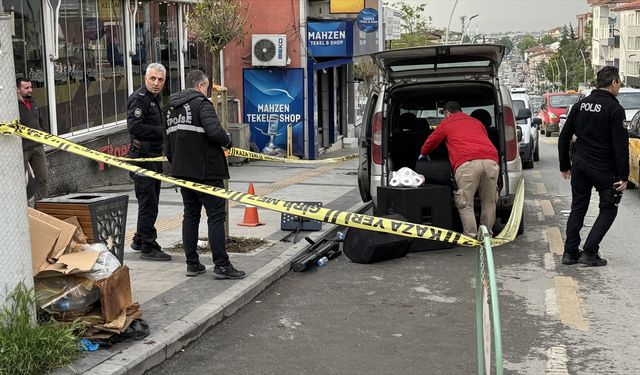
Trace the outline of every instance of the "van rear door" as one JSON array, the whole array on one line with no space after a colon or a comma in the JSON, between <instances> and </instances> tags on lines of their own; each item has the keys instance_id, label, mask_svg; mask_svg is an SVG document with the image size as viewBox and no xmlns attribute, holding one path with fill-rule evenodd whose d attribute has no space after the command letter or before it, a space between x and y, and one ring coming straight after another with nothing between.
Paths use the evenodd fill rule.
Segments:
<instances>
[{"instance_id":1,"label":"van rear door","mask_svg":"<svg viewBox=\"0 0 640 375\"><path fill-rule=\"evenodd\" d=\"M483 44L473 44L471 45L447 45L389 50L372 54L373 59L385 75L385 81L394 82L405 79L416 80L447 76L486 75L493 77L497 76L499 67L504 55L505 47L501 45Z\"/></svg>"},{"instance_id":2,"label":"van rear door","mask_svg":"<svg viewBox=\"0 0 640 375\"><path fill-rule=\"evenodd\" d=\"M359 153L358 183L360 194L363 202L367 202L372 200L371 191L371 159L372 137L372 130L375 114L375 107L379 97L379 92L377 88L375 88L368 99L367 104L362 122L360 126L359 143L358 141Z\"/></svg>"}]
</instances>

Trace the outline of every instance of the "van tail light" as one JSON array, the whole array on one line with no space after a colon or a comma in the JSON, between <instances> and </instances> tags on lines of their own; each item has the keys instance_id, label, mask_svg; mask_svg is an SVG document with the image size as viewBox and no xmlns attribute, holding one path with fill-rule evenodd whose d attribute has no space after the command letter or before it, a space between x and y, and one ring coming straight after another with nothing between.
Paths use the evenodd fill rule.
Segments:
<instances>
[{"instance_id":1,"label":"van tail light","mask_svg":"<svg viewBox=\"0 0 640 375\"><path fill-rule=\"evenodd\" d=\"M505 136L506 152L507 160L510 161L515 160L518 154L518 147L516 127L516 123L512 108L507 106L503 106L503 114L505 129Z\"/></svg>"},{"instance_id":2,"label":"van tail light","mask_svg":"<svg viewBox=\"0 0 640 375\"><path fill-rule=\"evenodd\" d=\"M372 146L371 150L372 158L372 162L378 165L382 165L382 112L377 112L374 116L372 128Z\"/></svg>"}]
</instances>

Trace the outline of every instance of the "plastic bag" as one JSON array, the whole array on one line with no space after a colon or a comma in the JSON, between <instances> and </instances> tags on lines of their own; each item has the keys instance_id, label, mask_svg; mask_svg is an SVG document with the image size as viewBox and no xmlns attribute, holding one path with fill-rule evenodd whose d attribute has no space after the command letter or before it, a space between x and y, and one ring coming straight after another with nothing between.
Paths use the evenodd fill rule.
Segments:
<instances>
[{"instance_id":1,"label":"plastic bag","mask_svg":"<svg viewBox=\"0 0 640 375\"><path fill-rule=\"evenodd\" d=\"M100 280L109 276L122 265L121 264L116 256L112 254L104 244L100 243L93 244L85 245L81 246L82 251L96 251L100 252L98 257L90 272L83 275L93 280Z\"/></svg>"},{"instance_id":2,"label":"plastic bag","mask_svg":"<svg viewBox=\"0 0 640 375\"><path fill-rule=\"evenodd\" d=\"M90 310L93 306L100 298L100 293L98 287L94 285L94 281L83 277L72 275L63 276L40 279L35 279L35 289L37 305L44 310L51 313L62 314L78 314Z\"/></svg>"}]
</instances>

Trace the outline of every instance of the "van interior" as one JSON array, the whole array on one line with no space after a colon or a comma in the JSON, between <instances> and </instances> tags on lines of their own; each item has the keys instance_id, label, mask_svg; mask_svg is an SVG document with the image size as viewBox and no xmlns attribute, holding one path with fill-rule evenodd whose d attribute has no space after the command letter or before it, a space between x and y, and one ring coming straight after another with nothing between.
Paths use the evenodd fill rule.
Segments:
<instances>
[{"instance_id":1,"label":"van interior","mask_svg":"<svg viewBox=\"0 0 640 375\"><path fill-rule=\"evenodd\" d=\"M455 83L403 86L392 91L388 115L389 122L388 163L389 171L396 171L403 167L407 167L416 170L417 159L424 142L442 120L441 109L445 103L452 100L458 102L462 108L463 112L476 118L484 124L490 139L497 149L501 151L499 130L496 125L496 103L495 90L491 85L482 83L472 84L468 82ZM448 153L444 141L438 149L429 155L431 160L448 160Z\"/></svg>"}]
</instances>

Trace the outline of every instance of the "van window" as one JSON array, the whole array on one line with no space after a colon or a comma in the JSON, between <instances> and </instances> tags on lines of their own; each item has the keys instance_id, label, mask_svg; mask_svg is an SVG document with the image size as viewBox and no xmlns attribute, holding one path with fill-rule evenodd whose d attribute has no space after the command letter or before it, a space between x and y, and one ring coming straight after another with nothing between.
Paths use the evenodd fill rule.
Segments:
<instances>
[{"instance_id":1,"label":"van window","mask_svg":"<svg viewBox=\"0 0 640 375\"><path fill-rule=\"evenodd\" d=\"M523 100L513 100L512 102L513 106L513 110L516 115L519 113L520 109L522 109L526 108L525 103ZM522 119L517 121L518 124L527 124L527 120L526 119Z\"/></svg>"}]
</instances>

